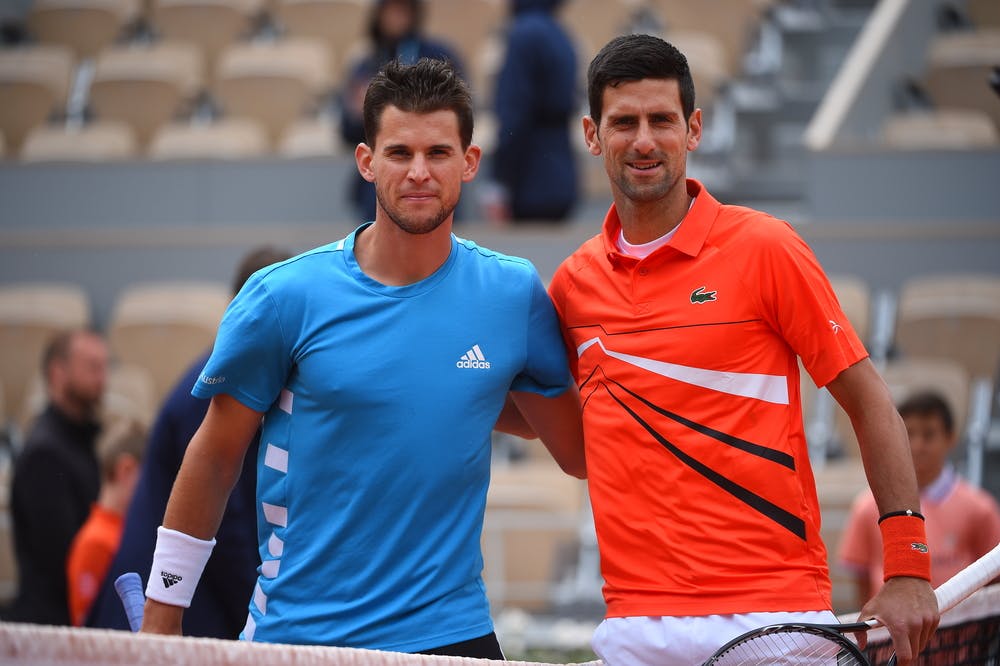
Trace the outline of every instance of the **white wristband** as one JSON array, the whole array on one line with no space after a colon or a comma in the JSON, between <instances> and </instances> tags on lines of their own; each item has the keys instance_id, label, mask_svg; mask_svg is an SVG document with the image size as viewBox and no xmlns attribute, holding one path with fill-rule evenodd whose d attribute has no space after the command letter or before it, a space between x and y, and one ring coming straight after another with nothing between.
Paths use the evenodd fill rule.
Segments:
<instances>
[{"instance_id":1,"label":"white wristband","mask_svg":"<svg viewBox=\"0 0 1000 666\"><path fill-rule=\"evenodd\" d=\"M201 540L181 532L160 526L157 531L157 540L154 552L152 566L146 590L146 597L166 604L188 608L199 580L216 542L214 538L209 541Z\"/></svg>"}]
</instances>

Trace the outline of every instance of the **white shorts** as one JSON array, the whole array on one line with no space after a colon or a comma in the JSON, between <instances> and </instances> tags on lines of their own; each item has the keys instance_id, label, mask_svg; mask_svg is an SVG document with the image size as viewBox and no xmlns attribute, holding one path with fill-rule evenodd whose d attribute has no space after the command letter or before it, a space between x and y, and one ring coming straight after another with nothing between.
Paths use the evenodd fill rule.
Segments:
<instances>
[{"instance_id":1,"label":"white shorts","mask_svg":"<svg viewBox=\"0 0 1000 666\"><path fill-rule=\"evenodd\" d=\"M770 612L724 615L666 617L644 616L606 618L596 629L592 638L592 648L607 666L699 666L725 643L746 632L766 625L793 622L829 624L837 623L837 617L830 611L805 611L801 612Z\"/></svg>"}]
</instances>

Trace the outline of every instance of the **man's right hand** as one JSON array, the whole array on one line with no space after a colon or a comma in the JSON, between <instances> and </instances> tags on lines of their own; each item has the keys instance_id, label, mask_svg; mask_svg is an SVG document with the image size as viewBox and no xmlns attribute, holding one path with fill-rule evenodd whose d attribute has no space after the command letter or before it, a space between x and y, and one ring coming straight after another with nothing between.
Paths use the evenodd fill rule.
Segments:
<instances>
[{"instance_id":1,"label":"man's right hand","mask_svg":"<svg viewBox=\"0 0 1000 666\"><path fill-rule=\"evenodd\" d=\"M144 607L143 621L140 630L142 632L159 634L182 635L182 620L184 609L183 607L166 604L147 598Z\"/></svg>"}]
</instances>

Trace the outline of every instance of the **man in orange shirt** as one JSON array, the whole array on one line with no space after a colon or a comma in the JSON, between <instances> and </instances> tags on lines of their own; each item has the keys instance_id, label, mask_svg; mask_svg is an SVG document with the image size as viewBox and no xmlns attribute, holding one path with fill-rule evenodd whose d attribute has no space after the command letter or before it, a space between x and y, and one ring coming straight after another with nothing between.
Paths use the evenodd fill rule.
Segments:
<instances>
[{"instance_id":1,"label":"man in orange shirt","mask_svg":"<svg viewBox=\"0 0 1000 666\"><path fill-rule=\"evenodd\" d=\"M703 125L686 59L669 43L646 34L612 39L595 57L588 71L589 116L582 121L589 152L604 159L614 198L601 234L588 241L559 267L549 288L561 319L583 406L588 483L600 549L607 617L595 633L592 646L608 665L699 664L730 638L763 624L786 621L833 621L825 549L819 535L820 513L802 425L797 356L818 385L826 386L851 417L864 453L867 474L889 531L886 553L887 585L862 611L862 617L878 617L889 627L901 665L911 662L939 621L926 552L909 550L909 543L925 541L917 491L903 426L887 390L842 311L814 255L787 223L750 209L719 204L697 181L686 178L686 155L697 148Z\"/></svg>"},{"instance_id":2,"label":"man in orange shirt","mask_svg":"<svg viewBox=\"0 0 1000 666\"><path fill-rule=\"evenodd\" d=\"M98 454L101 466L102 479L100 492L88 518L72 542L67 560L68 600L71 621L74 626L82 625L101 587L118 547L124 527L124 519L137 482L146 441L146 430L138 423L128 420L122 420L111 424L98 442Z\"/></svg>"},{"instance_id":3,"label":"man in orange shirt","mask_svg":"<svg viewBox=\"0 0 1000 666\"><path fill-rule=\"evenodd\" d=\"M898 406L907 430L921 498L921 511L927 519L927 540L931 556L931 583L939 586L1000 543L1000 508L992 496L959 477L947 458L958 440L951 409L942 397L934 392L922 392L910 396ZM882 538L876 526L878 508L870 491L864 490L855 500L840 544L839 557L844 566L855 575L858 605L864 604L883 585Z\"/></svg>"}]
</instances>

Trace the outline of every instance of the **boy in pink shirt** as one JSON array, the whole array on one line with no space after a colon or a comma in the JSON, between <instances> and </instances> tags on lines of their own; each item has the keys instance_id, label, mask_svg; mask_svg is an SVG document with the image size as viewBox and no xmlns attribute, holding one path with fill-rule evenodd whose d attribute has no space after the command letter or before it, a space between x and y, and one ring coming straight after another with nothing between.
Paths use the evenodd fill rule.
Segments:
<instances>
[{"instance_id":1,"label":"boy in pink shirt","mask_svg":"<svg viewBox=\"0 0 1000 666\"><path fill-rule=\"evenodd\" d=\"M925 517L926 535L931 557L931 583L935 588L993 548L1000 540L1000 508L992 496L959 477L947 458L957 440L951 411L947 403L935 392L922 392L909 397L898 408L906 427L921 496L921 511ZM857 606L861 606L877 592L883 583L881 534L877 525L878 511L870 491L865 490L854 501L840 545L839 558L842 566L854 574L857 587Z\"/></svg>"}]
</instances>

